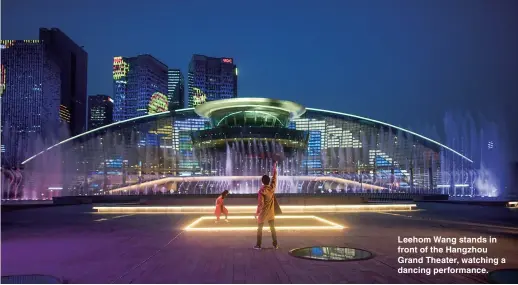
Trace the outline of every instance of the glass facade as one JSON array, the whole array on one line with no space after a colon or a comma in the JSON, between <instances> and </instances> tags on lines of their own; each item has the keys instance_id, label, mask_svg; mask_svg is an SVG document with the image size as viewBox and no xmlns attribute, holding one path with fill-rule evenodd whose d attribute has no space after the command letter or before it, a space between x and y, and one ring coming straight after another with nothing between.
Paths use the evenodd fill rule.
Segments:
<instances>
[{"instance_id":1,"label":"glass facade","mask_svg":"<svg viewBox=\"0 0 518 285\"><path fill-rule=\"evenodd\" d=\"M94 95L88 97L88 130L92 130L109 124L113 123L113 99L106 95Z\"/></svg>"},{"instance_id":2,"label":"glass facade","mask_svg":"<svg viewBox=\"0 0 518 285\"><path fill-rule=\"evenodd\" d=\"M379 190L409 193L432 193L476 195L471 161L448 147L400 128L365 118L323 110L307 108L305 113L288 124L288 129L299 131L307 135L306 147L281 163L280 168L281 175L294 178L284 184L282 191L291 193L340 192L355 192L368 191L366 186L373 185ZM92 131L63 143L48 151L25 162L26 175L39 175L44 167L45 157L58 149L76 163L76 167L69 167L64 170L61 179L63 187L62 195L92 194L99 195L109 193L113 189L169 177L228 177L232 175L243 175L245 169L252 175L268 172L268 159L260 160L258 156L252 156L253 149L267 148L274 149L279 146L262 142L261 138L247 139L242 135L225 144L225 148L198 147L193 142L200 131L216 130L209 119L200 117L195 113L193 107L170 112L148 115L120 122ZM221 182L208 178L207 182L186 182L181 185L171 182L167 188L176 193L201 193ZM245 193L241 184L237 185L230 181L225 181L238 193ZM334 177L337 182L318 182L318 177ZM167 186L159 183L145 191L154 191ZM235 162L229 170L229 161ZM309 183L305 177L312 177Z\"/></svg>"},{"instance_id":3,"label":"glass facade","mask_svg":"<svg viewBox=\"0 0 518 285\"><path fill-rule=\"evenodd\" d=\"M60 70L60 82L61 104L66 110L65 112L69 113L67 125L68 129L68 135L76 135L85 132L87 128L87 73L88 55L86 51L63 32L57 28L40 28L39 33L39 40L44 43L47 51L47 56L57 65Z\"/></svg>"},{"instance_id":4,"label":"glass facade","mask_svg":"<svg viewBox=\"0 0 518 285\"><path fill-rule=\"evenodd\" d=\"M6 72L2 74L4 91L1 97L2 111L1 115L2 131L2 144L4 152L2 154L2 167L14 167L18 165L35 150L28 145L35 141L45 141L49 143L59 138L60 120L66 120L68 114L68 124L70 117L70 113L60 105L61 97L60 88L61 84L60 77L60 69L48 55L47 46L38 40L1 40L1 48L2 70Z\"/></svg>"},{"instance_id":5,"label":"glass facade","mask_svg":"<svg viewBox=\"0 0 518 285\"><path fill-rule=\"evenodd\" d=\"M134 57L115 57L113 63L114 108L113 115L114 121L121 121L145 115L149 113L149 105L153 95L158 92L162 94L168 94L168 67L150 55L141 55Z\"/></svg>"},{"instance_id":6,"label":"glass facade","mask_svg":"<svg viewBox=\"0 0 518 285\"><path fill-rule=\"evenodd\" d=\"M202 55L193 55L189 65L188 81L189 95L188 107L193 107L206 102L220 99L237 98L237 68L232 58L215 58Z\"/></svg>"},{"instance_id":7,"label":"glass facade","mask_svg":"<svg viewBox=\"0 0 518 285\"><path fill-rule=\"evenodd\" d=\"M185 107L184 100L185 95L184 88L184 77L182 73L179 69L168 69L168 91L167 95L169 102L169 110L175 110L180 109Z\"/></svg>"}]
</instances>

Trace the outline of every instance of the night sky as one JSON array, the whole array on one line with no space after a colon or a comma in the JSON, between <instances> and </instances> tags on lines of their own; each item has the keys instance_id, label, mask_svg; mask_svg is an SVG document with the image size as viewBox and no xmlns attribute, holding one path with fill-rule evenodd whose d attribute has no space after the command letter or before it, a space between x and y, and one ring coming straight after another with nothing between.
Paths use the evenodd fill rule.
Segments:
<instances>
[{"instance_id":1,"label":"night sky","mask_svg":"<svg viewBox=\"0 0 518 285\"><path fill-rule=\"evenodd\" d=\"M144 53L151 54L171 67L186 70L192 53L218 57L233 57L239 69L238 93L239 97L267 97L292 100L307 106L351 113L385 121L425 133L432 125L441 130L445 113L469 113L506 126L510 137L507 147L518 144L518 111L518 0L475 0L369 1L323 0L231 1L129 0L125 1L101 0L78 1L64 0L2 0L1 39L37 39L39 27L58 27L86 50L89 56L88 94L112 94L112 56L132 56Z\"/></svg>"}]
</instances>

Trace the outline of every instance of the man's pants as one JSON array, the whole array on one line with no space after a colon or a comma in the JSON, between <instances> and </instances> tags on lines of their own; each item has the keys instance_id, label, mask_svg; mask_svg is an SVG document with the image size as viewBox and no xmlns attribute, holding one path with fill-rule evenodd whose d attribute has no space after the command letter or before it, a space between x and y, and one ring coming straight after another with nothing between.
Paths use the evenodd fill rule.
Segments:
<instances>
[{"instance_id":1,"label":"man's pants","mask_svg":"<svg viewBox=\"0 0 518 285\"><path fill-rule=\"evenodd\" d=\"M273 246L277 246L277 238L276 233L274 220L273 220L268 221L268 222L272 236ZM262 243L262 232L264 224L265 223L260 223L258 224L257 235L257 241L256 245L260 247Z\"/></svg>"}]
</instances>

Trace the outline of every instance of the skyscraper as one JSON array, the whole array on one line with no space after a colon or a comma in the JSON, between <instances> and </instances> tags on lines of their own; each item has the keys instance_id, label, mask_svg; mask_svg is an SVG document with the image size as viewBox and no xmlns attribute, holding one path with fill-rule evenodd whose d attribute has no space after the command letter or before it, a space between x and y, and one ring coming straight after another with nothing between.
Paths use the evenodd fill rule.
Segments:
<instances>
[{"instance_id":1,"label":"skyscraper","mask_svg":"<svg viewBox=\"0 0 518 285\"><path fill-rule=\"evenodd\" d=\"M96 129L97 128L113 123L113 106L114 101L109 96L105 95L94 95L88 97L88 130Z\"/></svg>"},{"instance_id":2,"label":"skyscraper","mask_svg":"<svg viewBox=\"0 0 518 285\"><path fill-rule=\"evenodd\" d=\"M168 92L167 96L169 101L169 109L174 110L184 108L185 105L184 102L185 93L184 88L184 79L183 75L179 69L168 69Z\"/></svg>"},{"instance_id":3,"label":"skyscraper","mask_svg":"<svg viewBox=\"0 0 518 285\"><path fill-rule=\"evenodd\" d=\"M63 121L67 121L67 115L69 122L69 129L70 135L75 135L86 131L87 125L87 117L86 113L87 105L87 72L88 54L62 31L56 28L49 29L41 28L39 32L39 39L45 44L48 56L61 70L60 76L61 84L61 113L63 117Z\"/></svg>"},{"instance_id":4,"label":"skyscraper","mask_svg":"<svg viewBox=\"0 0 518 285\"><path fill-rule=\"evenodd\" d=\"M202 55L193 55L193 56L189 65L188 84L189 92L189 108L203 103L207 101L211 101L220 99L237 98L237 68L232 58L215 58Z\"/></svg>"},{"instance_id":5,"label":"skyscraper","mask_svg":"<svg viewBox=\"0 0 518 285\"><path fill-rule=\"evenodd\" d=\"M146 54L133 57L114 57L113 66L114 98L114 108L113 115L114 121L120 121L148 114L150 106L154 106L155 102L151 101L157 98L159 99L166 95L168 91L167 85L168 81L168 67L151 55Z\"/></svg>"},{"instance_id":6,"label":"skyscraper","mask_svg":"<svg viewBox=\"0 0 518 285\"><path fill-rule=\"evenodd\" d=\"M34 154L34 150L30 143L38 138L42 140L51 140L60 138L58 131L60 124L60 119L65 120L67 118L60 118L61 86L59 66L50 58L47 46L40 40L1 40L2 95L1 99L2 145L3 152L2 157L2 166L17 167L22 160Z\"/></svg>"}]
</instances>

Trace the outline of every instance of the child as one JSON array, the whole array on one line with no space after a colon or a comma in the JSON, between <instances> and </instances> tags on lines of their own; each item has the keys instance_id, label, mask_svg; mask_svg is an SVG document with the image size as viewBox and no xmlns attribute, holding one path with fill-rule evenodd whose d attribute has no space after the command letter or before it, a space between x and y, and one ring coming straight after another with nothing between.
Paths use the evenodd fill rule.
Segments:
<instances>
[{"instance_id":1,"label":"child","mask_svg":"<svg viewBox=\"0 0 518 285\"><path fill-rule=\"evenodd\" d=\"M228 192L230 191L226 190L221 193L221 194L216 200L216 210L215 208L216 221L214 222L218 223L220 218L220 215L223 213L225 216L225 222L228 222L227 215L228 217L228 211L225 207L224 205L224 201L225 197L230 193Z\"/></svg>"}]
</instances>

